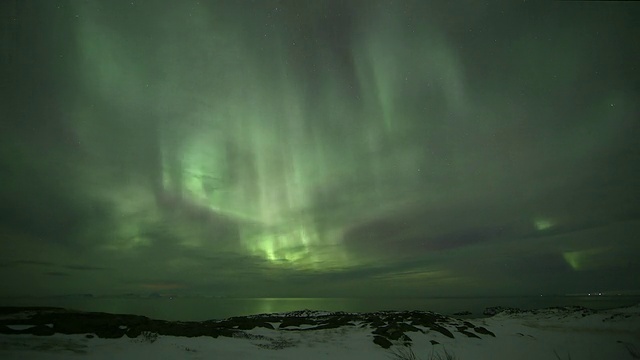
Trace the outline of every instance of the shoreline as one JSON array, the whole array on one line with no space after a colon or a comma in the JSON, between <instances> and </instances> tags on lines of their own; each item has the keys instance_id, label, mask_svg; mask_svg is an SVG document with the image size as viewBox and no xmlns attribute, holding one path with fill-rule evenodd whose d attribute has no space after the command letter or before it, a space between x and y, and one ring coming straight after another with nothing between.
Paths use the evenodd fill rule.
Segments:
<instances>
[{"instance_id":1,"label":"shoreline","mask_svg":"<svg viewBox=\"0 0 640 360\"><path fill-rule=\"evenodd\" d=\"M154 320L145 316L76 311L49 307L0 307L0 359L66 359L80 354L86 359L137 359L147 357L170 359L234 358L245 359L325 359L422 360L445 359L468 360L497 360L517 358L521 360L560 359L640 359L640 304L608 310L594 310L582 307L555 307L531 310L504 309L492 316L470 319L449 316L427 311L386 311L363 313L334 312L305 310L234 317L219 320L191 321Z\"/></svg>"}]
</instances>

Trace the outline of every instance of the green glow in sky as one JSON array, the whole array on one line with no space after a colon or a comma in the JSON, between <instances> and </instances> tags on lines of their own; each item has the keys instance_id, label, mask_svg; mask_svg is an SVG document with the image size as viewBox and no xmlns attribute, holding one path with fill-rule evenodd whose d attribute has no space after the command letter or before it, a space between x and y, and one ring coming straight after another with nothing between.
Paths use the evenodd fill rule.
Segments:
<instances>
[{"instance_id":1,"label":"green glow in sky","mask_svg":"<svg viewBox=\"0 0 640 360\"><path fill-rule=\"evenodd\" d=\"M397 21L383 32L375 30L360 38L353 56L356 83L345 83L338 71L324 70L312 95L322 104L331 104L320 114L309 111L303 88L305 77L281 65L286 51L275 45L265 59L256 59L250 48L239 46L233 50L237 56L232 66L227 50L210 55L211 67L202 76L210 76L216 86L200 88L194 95L195 106L186 104L179 94L191 88L178 79L168 83L155 81L142 70L127 39L94 21L94 9L85 9L78 30L84 82L90 91L129 111L142 100L152 110L157 129L162 196L178 199L180 206L195 207L235 219L238 223L243 250L278 264L284 260L288 266L317 267L320 263L346 266L334 252L316 256L309 253L311 246L330 245L342 253L339 235L340 230L356 219L371 217L375 209L368 204L411 201L415 195L388 188L390 179L408 189L418 187L427 158L418 146L391 153L389 148L402 143L415 118L436 116L436 109L422 108L402 97L407 83L428 83L434 96L444 99L442 106L461 114L465 109L461 70L454 51L441 39L416 38L403 45L395 40L406 32ZM304 214L316 208L320 189L359 183L353 190L336 194L353 208L350 214L336 214L324 227L320 236L315 220ZM153 59L153 67L162 73L177 74L191 71L187 58L200 55L200 49L168 43L176 53L161 59ZM145 231L134 223L141 220L131 216L120 230L132 244L127 244L119 233L114 240L123 250L148 243L134 230ZM204 18L192 24L194 32L214 31ZM236 75L228 79L218 77L217 65ZM93 114L77 110L83 117L75 120L80 123L87 122ZM89 130L80 141L89 143L96 135ZM185 244L202 244L203 239L182 239ZM358 88L361 95L348 95L352 87ZM114 121L148 121L139 118ZM185 110L170 112L172 108L181 108Z\"/></svg>"},{"instance_id":2,"label":"green glow in sky","mask_svg":"<svg viewBox=\"0 0 640 360\"><path fill-rule=\"evenodd\" d=\"M554 225L552 221L545 219L539 219L535 220L535 228L538 230L542 231L553 227L553 225Z\"/></svg>"},{"instance_id":3,"label":"green glow in sky","mask_svg":"<svg viewBox=\"0 0 640 360\"><path fill-rule=\"evenodd\" d=\"M607 252L606 249L599 248L597 249L590 249L575 251L568 251L563 253L563 257L573 270L585 270L598 265L598 257L602 258L602 254Z\"/></svg>"},{"instance_id":4,"label":"green glow in sky","mask_svg":"<svg viewBox=\"0 0 640 360\"><path fill-rule=\"evenodd\" d=\"M585 4L495 4L373 0L369 6L357 1L251 1L186 1L172 3L136 1L38 1L17 5L20 23L10 41L11 65L1 70L12 90L1 98L0 159L3 184L0 188L0 278L9 293L125 293L164 289L191 294L243 296L378 296L391 287L397 296L520 293L575 293L583 289L637 286L630 274L639 264L631 254L638 249L638 129L637 50L626 27L636 26L625 4L605 13L595 6L578 13L570 7ZM591 276L608 269L612 278ZM553 276L555 288L541 289Z\"/></svg>"},{"instance_id":5,"label":"green glow in sky","mask_svg":"<svg viewBox=\"0 0 640 360\"><path fill-rule=\"evenodd\" d=\"M581 268L582 263L584 259L584 254L580 251L575 251L573 252L567 252L563 253L563 256L566 262L570 265L573 270L580 270Z\"/></svg>"}]
</instances>

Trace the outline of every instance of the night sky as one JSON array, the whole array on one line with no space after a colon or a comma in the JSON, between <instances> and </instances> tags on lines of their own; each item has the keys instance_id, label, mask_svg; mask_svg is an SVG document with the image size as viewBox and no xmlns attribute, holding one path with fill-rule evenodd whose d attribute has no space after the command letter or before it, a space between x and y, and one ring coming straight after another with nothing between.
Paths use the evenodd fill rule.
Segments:
<instances>
[{"instance_id":1,"label":"night sky","mask_svg":"<svg viewBox=\"0 0 640 360\"><path fill-rule=\"evenodd\" d=\"M438 296L515 295L640 292L640 4L636 2L350 1L255 0L199 1L106 1L1 1L0 204L0 296L124 293L272 297Z\"/></svg>"}]
</instances>

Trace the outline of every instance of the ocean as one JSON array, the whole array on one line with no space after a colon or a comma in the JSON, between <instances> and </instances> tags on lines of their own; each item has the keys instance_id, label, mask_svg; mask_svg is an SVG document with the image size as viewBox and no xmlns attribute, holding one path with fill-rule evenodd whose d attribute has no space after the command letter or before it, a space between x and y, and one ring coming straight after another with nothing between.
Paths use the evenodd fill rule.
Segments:
<instances>
[{"instance_id":1,"label":"ocean","mask_svg":"<svg viewBox=\"0 0 640 360\"><path fill-rule=\"evenodd\" d=\"M199 321L265 313L285 312L305 309L353 312L370 312L382 310L417 310L432 311L448 315L464 311L471 312L471 317L481 316L485 308L494 306L513 307L524 309L533 309L557 306L582 306L594 309L605 309L635 305L640 303L640 296L599 296L548 296L526 297L452 297L430 298L219 298L197 297L128 298L110 297L65 297L43 298L8 298L0 299L0 306L49 306L62 307L77 310L142 315L156 319L188 321Z\"/></svg>"}]
</instances>

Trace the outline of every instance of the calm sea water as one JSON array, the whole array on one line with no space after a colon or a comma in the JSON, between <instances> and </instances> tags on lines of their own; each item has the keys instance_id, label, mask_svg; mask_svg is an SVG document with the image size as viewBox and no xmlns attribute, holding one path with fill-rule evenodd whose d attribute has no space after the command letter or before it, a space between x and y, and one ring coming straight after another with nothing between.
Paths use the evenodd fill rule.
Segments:
<instances>
[{"instance_id":1,"label":"calm sea water","mask_svg":"<svg viewBox=\"0 0 640 360\"><path fill-rule=\"evenodd\" d=\"M195 321L214 319L221 319L229 317L265 313L283 312L306 309L317 310L356 312L369 312L381 310L422 310L450 314L463 311L469 311L475 316L480 316L485 308L493 306L518 307L524 309L532 309L549 307L578 305L594 309L605 309L640 304L640 296L545 296L541 297L492 297L470 298L239 298L209 298L201 297L179 298L90 298L71 297L51 298L22 298L0 299L0 306L56 306L85 311L94 311L142 315L157 319Z\"/></svg>"}]
</instances>

